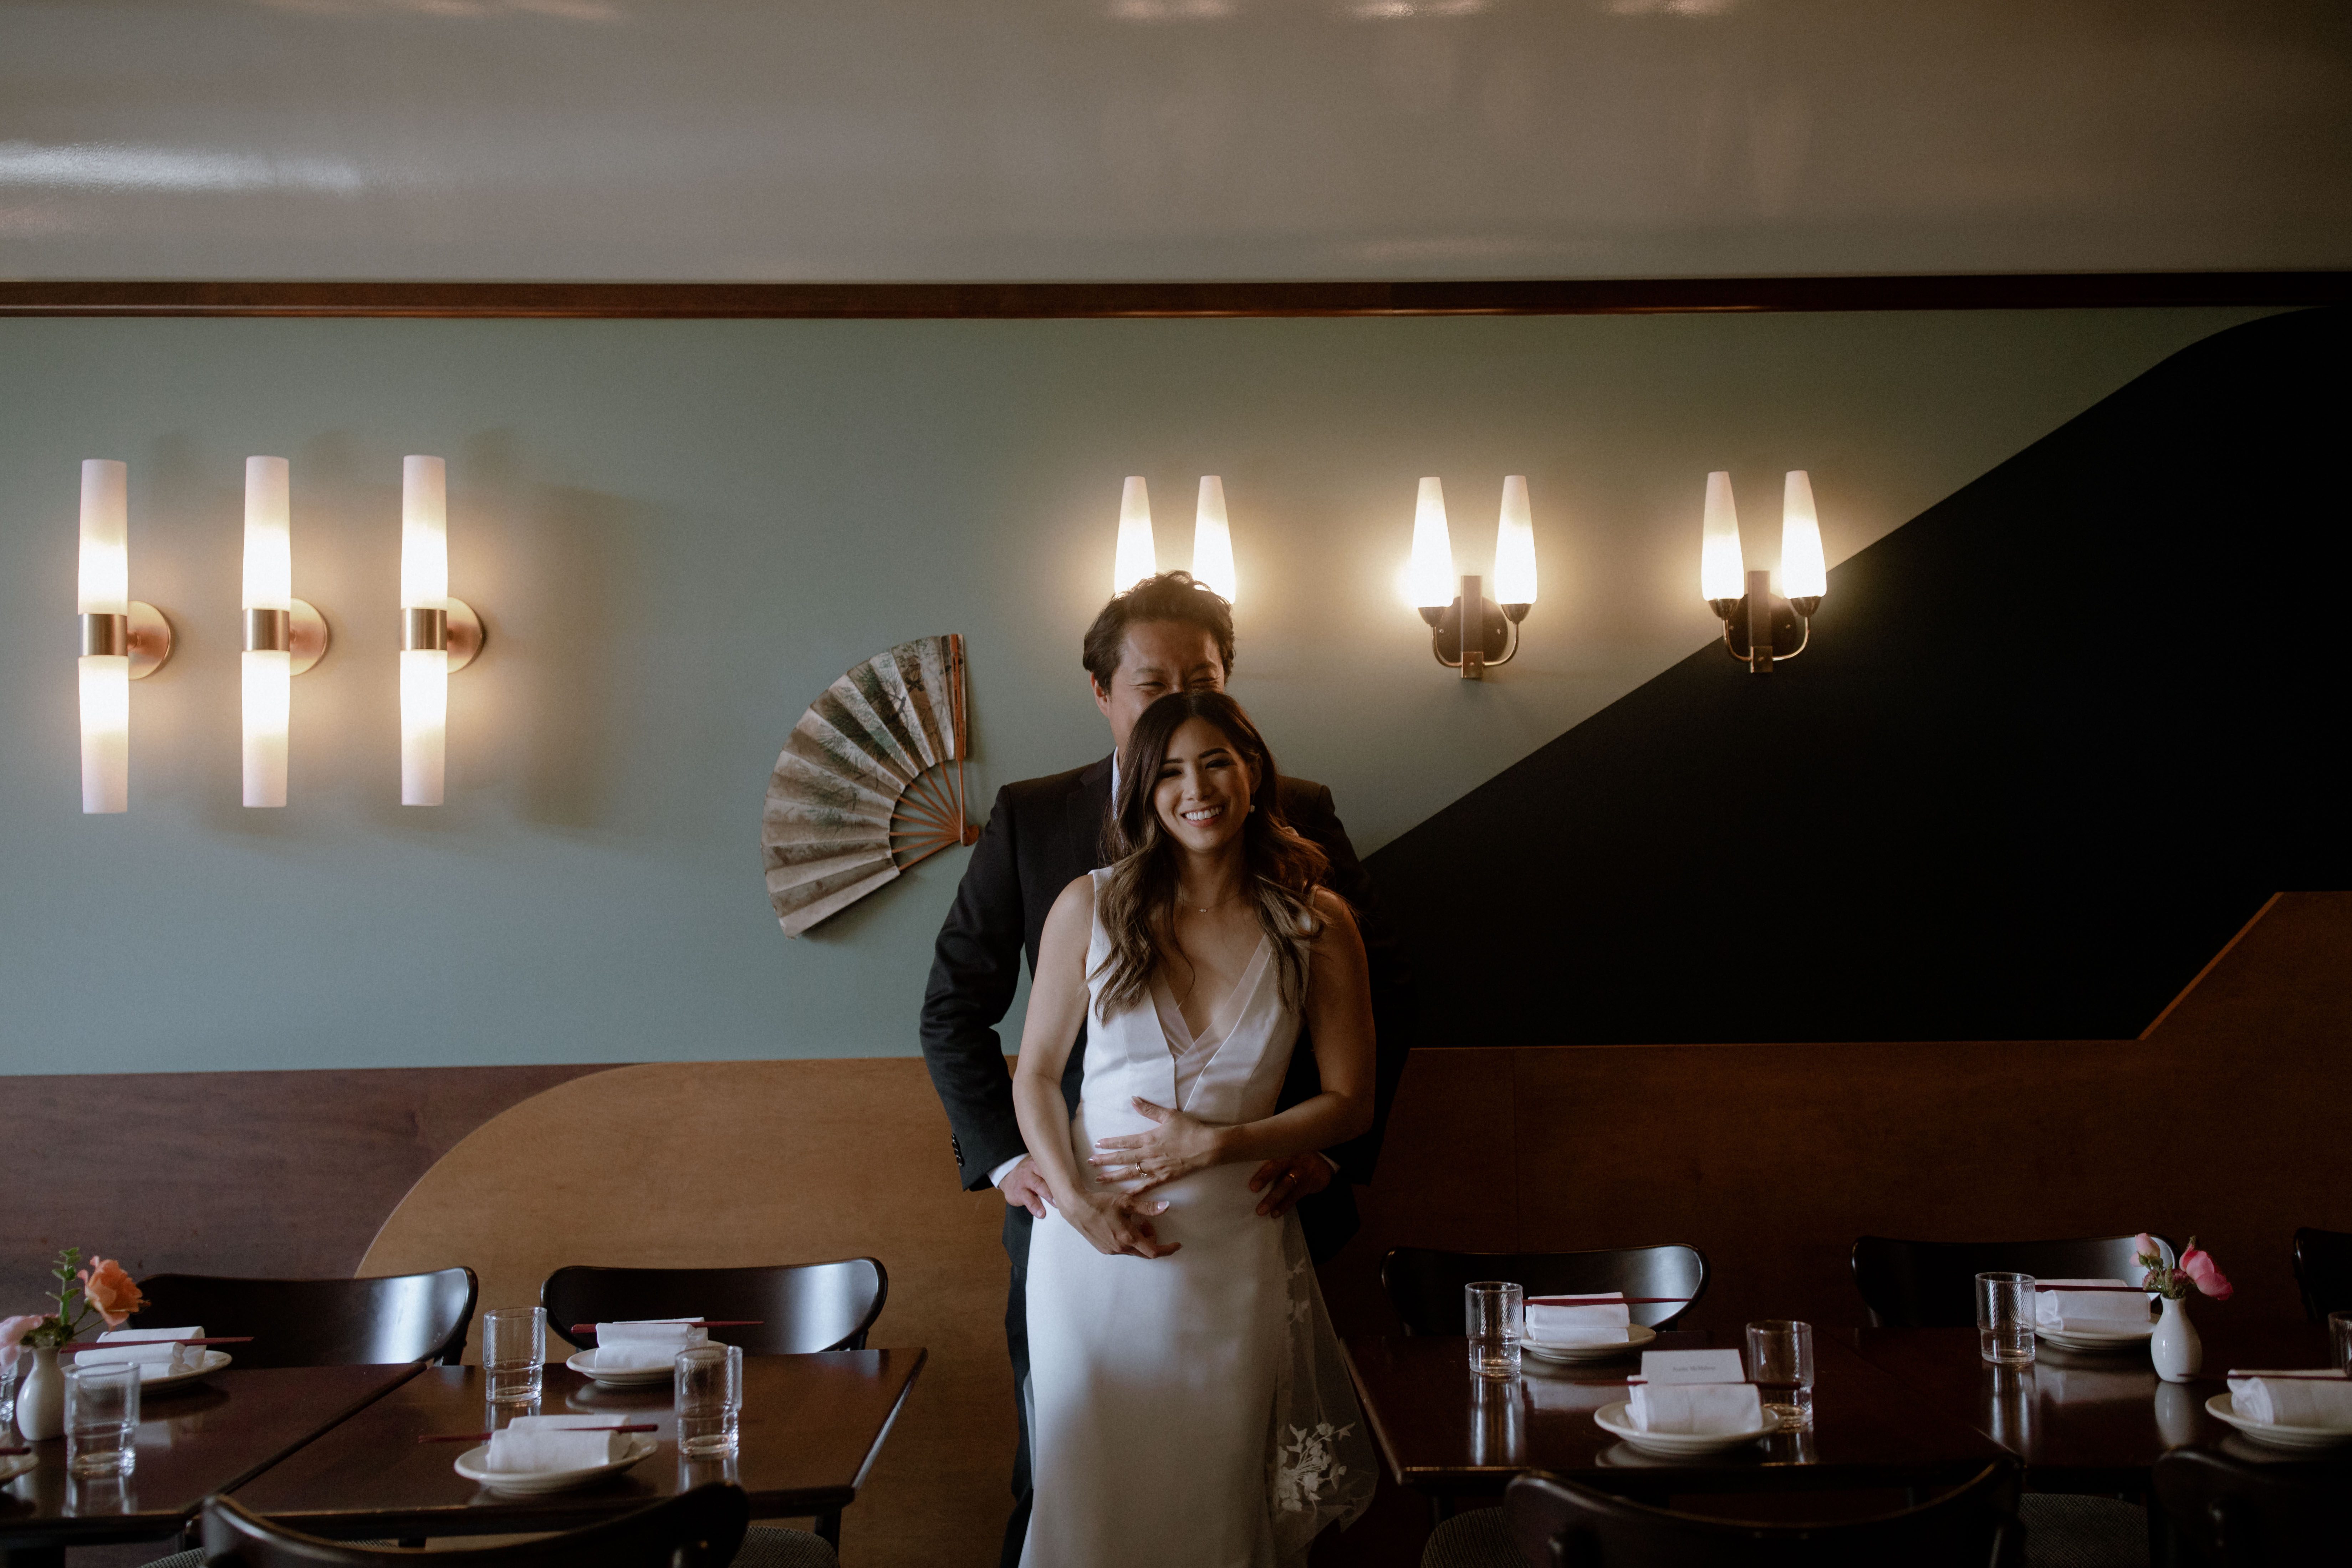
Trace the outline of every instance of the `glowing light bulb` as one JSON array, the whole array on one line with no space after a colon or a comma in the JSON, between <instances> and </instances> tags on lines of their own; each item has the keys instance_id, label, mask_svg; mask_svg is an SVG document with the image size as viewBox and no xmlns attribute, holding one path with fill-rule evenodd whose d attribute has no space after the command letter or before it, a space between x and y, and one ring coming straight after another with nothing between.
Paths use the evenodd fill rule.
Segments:
<instances>
[{"instance_id":1,"label":"glowing light bulb","mask_svg":"<svg viewBox=\"0 0 2352 1568\"><path fill-rule=\"evenodd\" d=\"M243 804L249 807L279 807L286 805L292 655L285 644L292 606L290 567L290 483L289 461L280 458L249 457L246 475L243 603L246 611L280 612L280 616L247 616L247 647L241 657Z\"/></svg>"},{"instance_id":2,"label":"glowing light bulb","mask_svg":"<svg viewBox=\"0 0 2352 1568\"><path fill-rule=\"evenodd\" d=\"M446 648L447 573L446 466L439 458L410 456L404 460L402 601L405 628L400 666L402 805L436 805L444 803L448 658Z\"/></svg>"},{"instance_id":3,"label":"glowing light bulb","mask_svg":"<svg viewBox=\"0 0 2352 1568\"><path fill-rule=\"evenodd\" d=\"M1746 593L1744 563L1729 473L1724 470L1709 473L1704 517L1701 571L1703 598L1711 601L1738 600Z\"/></svg>"},{"instance_id":4,"label":"glowing light bulb","mask_svg":"<svg viewBox=\"0 0 2352 1568\"><path fill-rule=\"evenodd\" d=\"M1192 575L1232 604L1236 600L1236 580L1230 532L1221 477L1205 475L1200 480Z\"/></svg>"},{"instance_id":5,"label":"glowing light bulb","mask_svg":"<svg viewBox=\"0 0 2352 1568\"><path fill-rule=\"evenodd\" d=\"M1780 591L1788 598L1822 597L1826 591L1826 569L1814 500L1807 470L1790 470L1786 473L1784 487L1784 511Z\"/></svg>"},{"instance_id":6,"label":"glowing light bulb","mask_svg":"<svg viewBox=\"0 0 2352 1568\"><path fill-rule=\"evenodd\" d=\"M1129 476L1124 482L1115 561L1113 594L1128 592L1140 580L1156 574L1157 569L1146 480L1140 476Z\"/></svg>"},{"instance_id":7,"label":"glowing light bulb","mask_svg":"<svg viewBox=\"0 0 2352 1568\"><path fill-rule=\"evenodd\" d=\"M1408 605L1423 609L1443 609L1451 605L1460 593L1459 579L1454 570L1441 480L1434 476L1420 479L1411 552L1402 589Z\"/></svg>"},{"instance_id":8,"label":"glowing light bulb","mask_svg":"<svg viewBox=\"0 0 2352 1568\"><path fill-rule=\"evenodd\" d=\"M127 811L130 657L125 644L121 652L84 653L78 660L83 811L90 815ZM130 610L127 579L127 467L120 461L89 458L82 464L79 522L79 602L81 615L127 618Z\"/></svg>"},{"instance_id":9,"label":"glowing light bulb","mask_svg":"<svg viewBox=\"0 0 2352 1568\"><path fill-rule=\"evenodd\" d=\"M1496 544L1493 593L1496 603L1507 605L1531 605L1537 601L1538 582L1529 499L1526 477L1514 475L1505 479Z\"/></svg>"}]
</instances>

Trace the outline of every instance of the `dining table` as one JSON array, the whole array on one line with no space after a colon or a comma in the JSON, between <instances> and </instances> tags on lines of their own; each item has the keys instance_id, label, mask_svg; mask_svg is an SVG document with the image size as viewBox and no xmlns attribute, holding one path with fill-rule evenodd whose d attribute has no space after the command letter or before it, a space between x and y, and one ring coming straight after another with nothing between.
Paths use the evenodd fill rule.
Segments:
<instances>
[{"instance_id":1,"label":"dining table","mask_svg":"<svg viewBox=\"0 0 2352 1568\"><path fill-rule=\"evenodd\" d=\"M613 1415L617 1425L651 1424L654 1454L593 1487L532 1496L490 1490L457 1473L455 1463L468 1443L419 1440L488 1429L518 1407L489 1412L480 1367L428 1367L359 1413L233 1490L238 1504L300 1531L337 1539L387 1537L406 1541L450 1536L560 1531L592 1524L711 1481L730 1481L747 1491L754 1518L799 1517L853 1502L927 1355L920 1348L744 1356L738 1453L724 1459L687 1458L677 1451L671 1385L607 1388L562 1363L546 1366L537 1414Z\"/></svg>"},{"instance_id":2,"label":"dining table","mask_svg":"<svg viewBox=\"0 0 2352 1568\"><path fill-rule=\"evenodd\" d=\"M1622 1495L1654 1500L1682 1492L1913 1489L1959 1485L2004 1456L2000 1446L1958 1416L1923 1403L1905 1384L1834 1337L1818 1337L1811 1428L1777 1433L1721 1454L1664 1459L1638 1452L1595 1424L1595 1412L1627 1396L1627 1378L1640 1371L1638 1354L1561 1366L1527 1356L1517 1377L1488 1380L1471 1371L1462 1337L1377 1335L1351 1337L1342 1343L1377 1449L1394 1480L1424 1495L1441 1516L1457 1502L1499 1494L1518 1473L1541 1468ZM1667 1331L1643 1348L1660 1351L1706 1348L1710 1337L1703 1331Z\"/></svg>"},{"instance_id":3,"label":"dining table","mask_svg":"<svg viewBox=\"0 0 2352 1568\"><path fill-rule=\"evenodd\" d=\"M145 1394L136 1432L134 1462L128 1476L94 1480L68 1475L64 1437L31 1443L33 1468L0 1487L0 1563L8 1568L58 1568L68 1547L173 1538L188 1529L207 1495L242 1484L418 1375L422 1363L219 1370L185 1387Z\"/></svg>"},{"instance_id":4,"label":"dining table","mask_svg":"<svg viewBox=\"0 0 2352 1568\"><path fill-rule=\"evenodd\" d=\"M2159 1380L2144 1343L2116 1352L2071 1352L2041 1343L2032 1364L2010 1369L1984 1363L1974 1327L1879 1328L1843 1331L1837 1338L1906 1387L1923 1405L1970 1427L2022 1459L2027 1490L2144 1497L2154 1463L2171 1448L2195 1444L2257 1461L2280 1458L2280 1451L2247 1438L2207 1411L2208 1398L2226 1392L2230 1369L2326 1369L2330 1363L2326 1325L2301 1321L2238 1321L2218 1308L2199 1326L2204 1350L2201 1372L2184 1384Z\"/></svg>"}]
</instances>

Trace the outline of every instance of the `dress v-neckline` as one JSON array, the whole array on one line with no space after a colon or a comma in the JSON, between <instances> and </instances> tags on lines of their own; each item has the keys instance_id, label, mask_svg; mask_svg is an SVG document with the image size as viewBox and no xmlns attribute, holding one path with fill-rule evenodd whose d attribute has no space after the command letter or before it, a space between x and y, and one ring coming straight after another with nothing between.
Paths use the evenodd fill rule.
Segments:
<instances>
[{"instance_id":1,"label":"dress v-neckline","mask_svg":"<svg viewBox=\"0 0 2352 1568\"><path fill-rule=\"evenodd\" d=\"M1247 1007L1248 998L1258 984L1270 949L1271 938L1263 933L1242 976L1210 1012L1206 1023L1199 1033L1192 1032L1161 973L1154 972L1151 982L1154 1007L1160 1025L1163 1043L1172 1064L1198 1059L1201 1066L1194 1075L1194 1084L1235 1032Z\"/></svg>"}]
</instances>

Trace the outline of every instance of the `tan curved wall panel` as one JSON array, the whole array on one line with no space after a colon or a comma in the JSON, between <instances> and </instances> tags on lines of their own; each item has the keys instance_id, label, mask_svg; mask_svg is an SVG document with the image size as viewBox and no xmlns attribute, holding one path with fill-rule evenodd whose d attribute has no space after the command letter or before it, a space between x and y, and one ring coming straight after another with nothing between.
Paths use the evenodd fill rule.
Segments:
<instances>
[{"instance_id":1,"label":"tan curved wall panel","mask_svg":"<svg viewBox=\"0 0 2352 1568\"><path fill-rule=\"evenodd\" d=\"M890 1295L870 1342L927 1348L930 1357L859 1500L845 1515L845 1560L861 1564L992 1563L1005 1517L1013 1433L1002 1321L1006 1276L998 1199L957 1189L944 1118L919 1058L639 1065L595 1074L535 1095L483 1124L436 1163L393 1212L360 1265L363 1276L465 1264L480 1275L483 1307L534 1303L544 1277L564 1264L686 1268L810 1261L870 1254L889 1270Z\"/></svg>"}]
</instances>

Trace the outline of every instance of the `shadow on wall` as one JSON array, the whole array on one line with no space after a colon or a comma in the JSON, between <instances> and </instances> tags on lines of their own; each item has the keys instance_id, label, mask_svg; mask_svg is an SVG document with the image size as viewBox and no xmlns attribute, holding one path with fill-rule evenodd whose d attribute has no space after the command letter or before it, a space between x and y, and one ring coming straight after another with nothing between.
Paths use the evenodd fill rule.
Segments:
<instances>
[{"instance_id":1,"label":"shadow on wall","mask_svg":"<svg viewBox=\"0 0 2352 1568\"><path fill-rule=\"evenodd\" d=\"M2340 705L2340 587L2352 574L2340 486L2352 312L2317 310L2245 324L2193 345L1832 571L1810 650L1769 677L1752 677L1710 645L1383 847L1369 862L1415 958L1429 1046L1811 1040L2126 1038L2137 1035L2275 888L2347 886L2338 769L2322 763Z\"/></svg>"}]
</instances>

